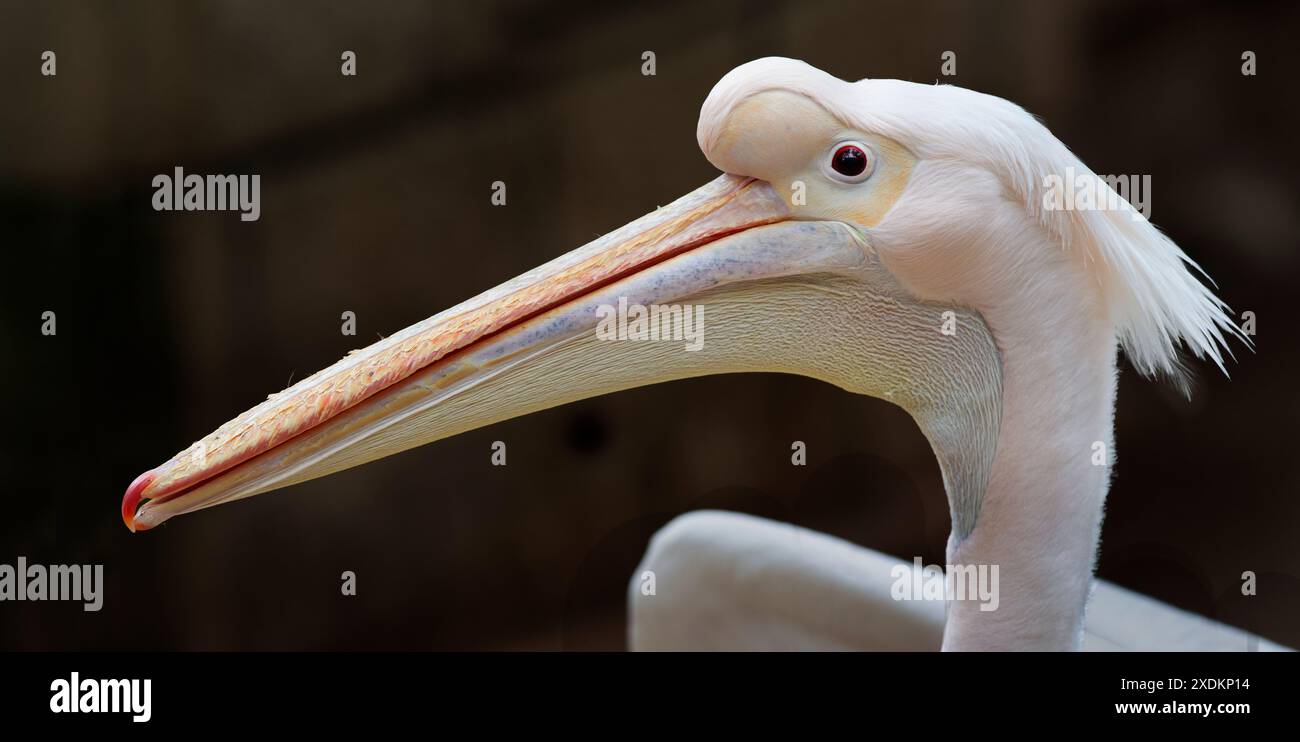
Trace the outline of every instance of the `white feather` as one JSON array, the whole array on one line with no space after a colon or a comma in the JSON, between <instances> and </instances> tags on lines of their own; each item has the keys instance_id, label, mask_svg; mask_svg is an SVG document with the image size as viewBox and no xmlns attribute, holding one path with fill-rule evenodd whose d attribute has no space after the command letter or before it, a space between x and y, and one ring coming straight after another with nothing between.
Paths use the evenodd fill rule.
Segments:
<instances>
[{"instance_id":1,"label":"white feather","mask_svg":"<svg viewBox=\"0 0 1300 742\"><path fill-rule=\"evenodd\" d=\"M1133 365L1146 376L1161 373L1180 379L1177 347L1182 342L1199 358L1209 358L1224 372L1223 358L1228 334L1250 343L1230 317L1228 307L1188 270L1189 265L1205 275L1198 265L1092 171L1031 114L1005 99L949 85L925 85L889 79L846 82L797 60L770 57L739 66L722 79L704 104L697 133L701 147L709 152L721 134L727 114L745 98L762 91L780 89L808 96L851 127L886 136L904 144L921 160L956 161L980 167L1001 181L1006 197L1019 202L1063 249L1080 250L1095 270L1117 338ZM1043 206L1048 176L1066 177L1067 172L1094 179L1099 192L1121 203L1119 210L1049 210Z\"/></svg>"}]
</instances>

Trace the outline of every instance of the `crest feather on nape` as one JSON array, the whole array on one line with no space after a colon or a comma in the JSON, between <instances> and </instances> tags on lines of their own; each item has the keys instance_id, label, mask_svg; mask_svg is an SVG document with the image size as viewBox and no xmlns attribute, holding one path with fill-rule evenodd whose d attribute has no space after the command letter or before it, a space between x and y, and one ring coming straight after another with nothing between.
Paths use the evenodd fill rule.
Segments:
<instances>
[{"instance_id":1,"label":"crest feather on nape","mask_svg":"<svg viewBox=\"0 0 1300 742\"><path fill-rule=\"evenodd\" d=\"M703 106L697 133L701 147L708 152L724 127L727 115L741 100L764 90L785 90L809 97L849 126L887 136L907 146L920 159L952 159L980 166L999 178L1004 187L1063 248L1080 251L1095 270L1119 340L1129 360L1143 375L1169 377L1185 394L1189 385L1177 350L1183 345L1198 358L1211 360L1226 374L1224 355L1232 356L1226 337L1236 336L1250 348L1251 342L1231 318L1228 306L1194 275L1192 269L1211 280L1199 266L1066 147L1042 123L1019 106L998 97L948 85L927 85L888 79L864 79L850 84L798 60L769 57L738 66L718 82ZM1087 180L1107 208L1067 209L1047 207L1055 185L1067 180Z\"/></svg>"},{"instance_id":2,"label":"crest feather on nape","mask_svg":"<svg viewBox=\"0 0 1300 742\"><path fill-rule=\"evenodd\" d=\"M1189 390L1185 370L1178 357L1180 343L1197 358L1211 360L1227 376L1223 354L1233 357L1226 338L1235 335L1249 347L1252 343L1233 320L1228 306L1191 270L1213 283L1197 263L1112 189L1109 183L1084 168L1085 174L1096 182L1095 188L1121 208L1055 212L1057 218L1067 214L1068 241L1096 256L1101 280L1123 350L1133 365L1146 376L1167 376L1187 395Z\"/></svg>"},{"instance_id":3,"label":"crest feather on nape","mask_svg":"<svg viewBox=\"0 0 1300 742\"><path fill-rule=\"evenodd\" d=\"M986 151L994 153L993 171L1021 199L1040 224L1066 249L1081 251L1098 278L1120 344L1133 366L1146 377L1167 377L1187 395L1189 388L1186 369L1178 357L1181 345L1199 359L1209 359L1227 376L1223 356L1233 357L1226 338L1234 335L1250 347L1252 343L1233 320L1228 306L1195 273L1214 285L1203 269L1114 189L1109 179L1098 176L1030 114L1003 99L976 93L978 97L994 102L982 108L991 114ZM1064 208L1062 189L1072 186L1076 193L1081 189L1091 194L1091 201L1082 208Z\"/></svg>"}]
</instances>

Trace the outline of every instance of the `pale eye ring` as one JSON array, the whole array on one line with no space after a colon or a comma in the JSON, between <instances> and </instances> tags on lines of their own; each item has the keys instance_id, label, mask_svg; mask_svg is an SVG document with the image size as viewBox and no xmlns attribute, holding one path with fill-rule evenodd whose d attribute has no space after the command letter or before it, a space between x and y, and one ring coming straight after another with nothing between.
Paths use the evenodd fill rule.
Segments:
<instances>
[{"instance_id":1,"label":"pale eye ring","mask_svg":"<svg viewBox=\"0 0 1300 742\"><path fill-rule=\"evenodd\" d=\"M875 158L873 153L867 145L856 141L844 141L837 144L831 149L827 164L830 175L841 182L852 183L858 183L863 181L872 174L875 164Z\"/></svg>"}]
</instances>

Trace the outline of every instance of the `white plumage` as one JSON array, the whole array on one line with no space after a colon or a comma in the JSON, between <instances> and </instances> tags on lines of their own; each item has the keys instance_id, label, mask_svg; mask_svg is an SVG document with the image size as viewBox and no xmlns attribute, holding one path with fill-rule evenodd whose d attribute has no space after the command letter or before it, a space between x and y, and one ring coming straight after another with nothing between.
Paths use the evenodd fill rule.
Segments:
<instances>
[{"instance_id":1,"label":"white plumage","mask_svg":"<svg viewBox=\"0 0 1300 742\"><path fill-rule=\"evenodd\" d=\"M716 145L727 116L742 100L764 91L779 90L805 95L852 127L895 139L913 152L925 167L957 162L982 169L997 179L1008 197L1023 204L1026 214L1047 232L1052 243L1074 250L1092 265L1106 293L1106 305L1128 358L1143 375L1178 375L1177 345L1182 342L1199 358L1208 358L1224 370L1222 355L1227 349L1225 334L1250 342L1228 315L1226 304L1185 269L1199 265L1117 194L1032 115L1005 99L950 85L926 85L891 79L841 80L798 60L770 56L739 66L721 78L703 105L696 137L706 154ZM1121 210L1045 210L1044 205L1048 178L1069 172L1093 179L1098 189L1114 196ZM967 203L955 190L963 185L956 179L946 182L946 196L954 206ZM1004 256L1013 265L1016 256Z\"/></svg>"}]
</instances>

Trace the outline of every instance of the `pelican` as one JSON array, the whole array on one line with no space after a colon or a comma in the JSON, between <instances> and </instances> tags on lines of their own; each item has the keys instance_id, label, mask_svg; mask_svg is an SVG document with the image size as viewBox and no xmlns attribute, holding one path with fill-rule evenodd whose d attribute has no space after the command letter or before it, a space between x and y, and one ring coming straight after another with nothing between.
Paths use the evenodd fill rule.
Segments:
<instances>
[{"instance_id":1,"label":"pelican","mask_svg":"<svg viewBox=\"0 0 1300 742\"><path fill-rule=\"evenodd\" d=\"M1109 197L1115 193L1027 111L1003 99L956 87L880 79L845 82L798 60L768 57L738 66L719 81L702 105L696 136L704 156L724 174L679 199L544 265L358 351L251 408L130 484L121 513L131 531L147 530L175 516L272 491L523 414L618 390L709 374L763 371L805 375L898 404L913 417L937 457L951 516L947 563L999 567L999 600L995 611L972 599L945 602L941 642L943 650L1077 649L1082 646L1102 514L1111 472L1118 349L1142 375L1182 378L1179 349L1223 367L1229 336L1243 337L1222 301L1193 274L1197 264L1121 198L1116 208L1053 208L1056 184L1065 172L1085 174ZM880 612L856 612L854 569L872 570L871 560L832 557L819 561L841 598L791 604L824 592L801 592L799 570L775 571L790 583L773 595L806 626L830 627L859 619L887 621ZM702 347L606 338L596 331L608 307L695 306L705 320ZM717 522L715 557L758 560L798 551L799 531L761 538ZM932 608L897 606L893 618L934 626ZM669 540L659 540L648 559L662 563Z\"/></svg>"}]
</instances>

